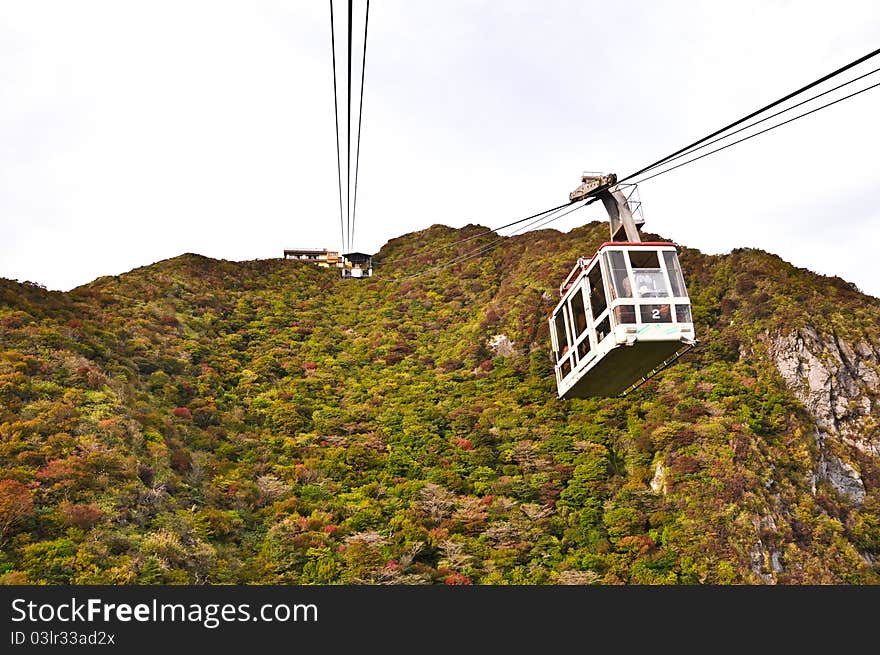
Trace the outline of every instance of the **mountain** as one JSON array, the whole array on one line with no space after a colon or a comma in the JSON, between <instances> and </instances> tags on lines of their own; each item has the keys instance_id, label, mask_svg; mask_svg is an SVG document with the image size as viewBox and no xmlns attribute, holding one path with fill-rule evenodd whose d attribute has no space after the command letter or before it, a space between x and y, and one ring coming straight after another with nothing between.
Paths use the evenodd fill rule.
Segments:
<instances>
[{"instance_id":1,"label":"mountain","mask_svg":"<svg viewBox=\"0 0 880 655\"><path fill-rule=\"evenodd\" d=\"M375 257L376 276L365 280L340 280L337 272L287 260L221 261L188 254L62 293L0 279L0 583L165 583L728 584L880 583L880 303L841 279L819 276L757 249L712 256L680 247L700 347L627 397L564 401L556 399L546 319L558 299L558 286L578 256L591 255L607 235L607 223L592 223L565 234L545 229L506 239L485 255L442 267L497 236L475 224L458 230L439 225L389 241Z\"/></svg>"}]
</instances>

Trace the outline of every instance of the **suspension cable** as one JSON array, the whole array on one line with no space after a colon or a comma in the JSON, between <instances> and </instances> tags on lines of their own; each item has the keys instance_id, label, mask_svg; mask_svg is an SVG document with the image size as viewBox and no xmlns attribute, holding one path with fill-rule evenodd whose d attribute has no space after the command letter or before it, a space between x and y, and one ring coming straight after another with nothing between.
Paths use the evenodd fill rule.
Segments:
<instances>
[{"instance_id":1,"label":"suspension cable","mask_svg":"<svg viewBox=\"0 0 880 655\"><path fill-rule=\"evenodd\" d=\"M353 0L348 0L348 44L347 107L347 156L346 160L347 164L347 189L346 208L348 239L348 244L349 248L351 244L351 206L350 202L351 190L351 159L350 155L351 147L351 79L352 57L352 8Z\"/></svg>"},{"instance_id":2,"label":"suspension cable","mask_svg":"<svg viewBox=\"0 0 880 655\"><path fill-rule=\"evenodd\" d=\"M366 0L366 6L363 48L363 54L361 75L360 96L358 112L358 124L355 163L354 184L354 194L352 211L351 232L352 243L350 245L353 249L353 244L355 229L357 201L358 179L362 121L364 88L365 70L367 47L368 23L370 1Z\"/></svg>"},{"instance_id":3,"label":"suspension cable","mask_svg":"<svg viewBox=\"0 0 880 655\"><path fill-rule=\"evenodd\" d=\"M441 249L448 249L456 246L494 233L498 231L545 215L560 209L570 206L573 203L569 202L561 205L538 212L524 218L518 219L503 225L492 228L485 228L485 232L467 237L438 247Z\"/></svg>"},{"instance_id":4,"label":"suspension cable","mask_svg":"<svg viewBox=\"0 0 880 655\"><path fill-rule=\"evenodd\" d=\"M637 171L619 179L617 183L623 186L629 186L625 182L662 165L681 158L789 111L838 89L848 85L880 70L876 69L753 123L724 136L719 135L842 73L879 54L879 48L771 103ZM878 83L796 116L792 118L677 165L641 179L635 183L643 182L765 133L879 86ZM545 221L541 226L551 223L570 212L545 220L548 214L573 204L569 202L489 230L485 233L471 236L440 247L447 249L497 231L534 219L532 223L517 230L509 236L530 228L540 221ZM501 236L488 244L481 246L476 250L434 267L429 272L478 256L490 250L507 237ZM597 197L592 197L586 202L569 211L573 211L596 201Z\"/></svg>"},{"instance_id":5,"label":"suspension cable","mask_svg":"<svg viewBox=\"0 0 880 655\"><path fill-rule=\"evenodd\" d=\"M529 228L571 204L569 204L554 208L504 226L500 227L485 233L477 235L443 246L444 249L481 237L487 236L494 233L496 238L488 243L492 244L497 243L507 238L504 235L496 234L496 231L524 221L525 220L533 219L531 222L510 234L512 235L521 229ZM466 258L484 248L488 244L480 244L476 249L458 256L449 263L456 263L458 259Z\"/></svg>"},{"instance_id":6,"label":"suspension cable","mask_svg":"<svg viewBox=\"0 0 880 655\"><path fill-rule=\"evenodd\" d=\"M469 258L480 254L487 245L485 242L474 249L457 256L450 260L436 264L428 270L429 273L437 271ZM453 246L476 238L485 237L495 232L489 231L472 237L439 247L442 249L447 249ZM535 219L530 225L542 220L561 208L556 208L530 217ZM496 234L495 239L488 242L488 246L501 241L506 237ZM418 277L418 275L410 276L411 277Z\"/></svg>"},{"instance_id":7,"label":"suspension cable","mask_svg":"<svg viewBox=\"0 0 880 655\"><path fill-rule=\"evenodd\" d=\"M706 136L672 153L637 171L619 179L619 183L633 178L669 161L670 159L727 131L796 96L842 73L879 54L880 48L865 55L806 85L761 108Z\"/></svg>"},{"instance_id":8,"label":"suspension cable","mask_svg":"<svg viewBox=\"0 0 880 655\"><path fill-rule=\"evenodd\" d=\"M402 278L407 280L433 273L478 257L494 249L504 241L518 233L538 229L567 215L597 200L595 197L584 202L561 213L557 213L563 208L570 207L571 203L546 211L532 217L534 220L530 223L519 228L509 235L504 236L500 235L486 244L482 244L475 249L444 262L437 264L424 272Z\"/></svg>"},{"instance_id":9,"label":"suspension cable","mask_svg":"<svg viewBox=\"0 0 880 655\"><path fill-rule=\"evenodd\" d=\"M880 86L880 82L862 89L803 113L765 129L710 151L699 156L653 174L638 181L638 184L654 178L728 148L780 127L843 101Z\"/></svg>"},{"instance_id":10,"label":"suspension cable","mask_svg":"<svg viewBox=\"0 0 880 655\"><path fill-rule=\"evenodd\" d=\"M667 164L692 154L709 146L724 140L744 131L790 111L819 98L842 88L880 71L880 67L866 73L825 91L815 95L791 106L781 110L747 125L727 134L720 136L697 147L687 151L674 157L669 158L663 165Z\"/></svg>"},{"instance_id":11,"label":"suspension cable","mask_svg":"<svg viewBox=\"0 0 880 655\"><path fill-rule=\"evenodd\" d=\"M555 212L551 212L526 225L519 228L508 235L501 236L487 244L450 262L450 265L462 263L469 260L482 255L498 247L502 242L511 237L540 229L592 203L597 201L597 198L591 198L582 203L554 216Z\"/></svg>"},{"instance_id":12,"label":"suspension cable","mask_svg":"<svg viewBox=\"0 0 880 655\"><path fill-rule=\"evenodd\" d=\"M340 221L342 248L345 252L345 231L342 199L341 178L341 154L339 130L339 116L337 94L337 78L336 69L334 15L333 8L333 0L330 0L331 46L332 54L333 76L334 102L335 125L336 135L337 161L338 182Z\"/></svg>"}]
</instances>

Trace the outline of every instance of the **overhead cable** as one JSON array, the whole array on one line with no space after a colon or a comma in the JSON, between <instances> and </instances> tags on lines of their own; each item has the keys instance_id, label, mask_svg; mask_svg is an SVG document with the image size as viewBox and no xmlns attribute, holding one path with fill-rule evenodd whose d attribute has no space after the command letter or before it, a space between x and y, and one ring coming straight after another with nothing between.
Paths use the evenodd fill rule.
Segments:
<instances>
[{"instance_id":1,"label":"overhead cable","mask_svg":"<svg viewBox=\"0 0 880 655\"><path fill-rule=\"evenodd\" d=\"M802 87L763 107L696 141L676 151L637 171L619 179L618 182L623 182L642 174L667 162L672 158L693 148L745 122L830 79L880 54L880 48L869 53Z\"/></svg>"},{"instance_id":2,"label":"overhead cable","mask_svg":"<svg viewBox=\"0 0 880 655\"><path fill-rule=\"evenodd\" d=\"M351 191L351 84L352 50L352 6L353 0L348 0L348 38L347 99L347 159L347 194L346 201L348 245L350 248L351 242L351 205L350 203Z\"/></svg>"},{"instance_id":3,"label":"overhead cable","mask_svg":"<svg viewBox=\"0 0 880 655\"><path fill-rule=\"evenodd\" d=\"M343 251L346 251L346 234L344 222L343 204L343 198L341 184L341 152L339 130L339 121L336 64L335 34L334 23L333 2L330 0L331 47L332 53L333 78L334 100L334 107L336 138L337 162L339 197L340 221L341 235Z\"/></svg>"},{"instance_id":4,"label":"overhead cable","mask_svg":"<svg viewBox=\"0 0 880 655\"><path fill-rule=\"evenodd\" d=\"M568 202L561 205L538 212L524 218L518 219L503 225L492 228L485 228L485 232L462 239L439 247L443 249L448 249L456 246L494 233L507 228L536 218L545 216L551 212L570 206L572 202Z\"/></svg>"},{"instance_id":5,"label":"overhead cable","mask_svg":"<svg viewBox=\"0 0 880 655\"><path fill-rule=\"evenodd\" d=\"M363 109L364 86L368 28L369 10L370 2L367 0L365 18L363 48L363 54L361 74L360 97L358 112L358 124L355 163L353 205L352 210L351 233L351 238L353 243L355 230L357 201L359 162Z\"/></svg>"},{"instance_id":6,"label":"overhead cable","mask_svg":"<svg viewBox=\"0 0 880 655\"><path fill-rule=\"evenodd\" d=\"M699 156L653 174L639 180L638 183L644 182L699 160L770 131L831 106L880 86L880 82L862 89L803 113L782 122L703 154Z\"/></svg>"},{"instance_id":7,"label":"overhead cable","mask_svg":"<svg viewBox=\"0 0 880 655\"><path fill-rule=\"evenodd\" d=\"M809 98L738 129L718 137L699 146L669 159L661 165L667 164L692 154L713 144L717 143L790 111L856 82L875 73L880 72L880 68L875 69ZM621 186L627 186L631 183L626 183Z\"/></svg>"},{"instance_id":8,"label":"overhead cable","mask_svg":"<svg viewBox=\"0 0 880 655\"><path fill-rule=\"evenodd\" d=\"M561 213L557 213L563 208L570 207L571 203L554 208L530 217L534 219L532 222L519 228L507 236L499 236L486 244L482 244L475 249L432 267L424 272L403 279L409 279L436 272L455 265L460 264L485 254L495 248L508 238L520 233L537 229L562 218L567 215L595 201L594 197ZM522 222L521 220L508 225L508 226Z\"/></svg>"},{"instance_id":9,"label":"overhead cable","mask_svg":"<svg viewBox=\"0 0 880 655\"><path fill-rule=\"evenodd\" d=\"M466 254L449 263L450 265L461 263L482 255L490 251L499 246L502 242L511 237L540 229L598 200L597 198L590 198L584 202L563 212L554 215L558 210L554 210L538 218L533 222L519 228L508 235L500 236L489 243L482 246L475 251ZM562 207L568 207L570 204Z\"/></svg>"}]
</instances>

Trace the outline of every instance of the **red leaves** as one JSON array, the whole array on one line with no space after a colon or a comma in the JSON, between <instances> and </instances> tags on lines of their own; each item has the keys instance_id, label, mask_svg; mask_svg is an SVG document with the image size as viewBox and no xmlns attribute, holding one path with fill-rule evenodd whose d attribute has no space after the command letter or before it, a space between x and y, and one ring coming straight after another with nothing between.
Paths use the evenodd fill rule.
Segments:
<instances>
[{"instance_id":1,"label":"red leaves","mask_svg":"<svg viewBox=\"0 0 880 655\"><path fill-rule=\"evenodd\" d=\"M171 412L175 417L190 420L192 419L192 415L189 409L185 407L177 407Z\"/></svg>"},{"instance_id":2,"label":"red leaves","mask_svg":"<svg viewBox=\"0 0 880 655\"><path fill-rule=\"evenodd\" d=\"M71 485L73 480L81 478L85 475L85 468L80 457L74 456L63 459L55 459L51 460L38 472L36 476L38 480L48 482L53 482L65 480Z\"/></svg>"},{"instance_id":3,"label":"red leaves","mask_svg":"<svg viewBox=\"0 0 880 655\"><path fill-rule=\"evenodd\" d=\"M61 512L65 523L70 526L76 527L84 530L88 530L96 524L104 517L104 513L95 503L83 504L75 504L64 502L60 507Z\"/></svg>"},{"instance_id":4,"label":"red leaves","mask_svg":"<svg viewBox=\"0 0 880 655\"><path fill-rule=\"evenodd\" d=\"M24 322L20 316L15 315L11 315L4 318L0 320L0 326L9 329L16 329L21 328Z\"/></svg>"},{"instance_id":5,"label":"red leaves","mask_svg":"<svg viewBox=\"0 0 880 655\"><path fill-rule=\"evenodd\" d=\"M463 450L473 450L473 445L472 441L466 438L460 437L456 437L454 440L454 444L459 448Z\"/></svg>"},{"instance_id":6,"label":"red leaves","mask_svg":"<svg viewBox=\"0 0 880 655\"><path fill-rule=\"evenodd\" d=\"M94 488L107 484L110 479L129 479L135 471L135 461L121 457L116 453L105 451L85 452L51 460L36 474L36 480L42 485L44 490L62 490Z\"/></svg>"},{"instance_id":7,"label":"red leaves","mask_svg":"<svg viewBox=\"0 0 880 655\"><path fill-rule=\"evenodd\" d=\"M0 545L4 542L6 537L11 531L13 525L33 513L33 491L19 481L8 479L0 480Z\"/></svg>"},{"instance_id":8,"label":"red leaves","mask_svg":"<svg viewBox=\"0 0 880 655\"><path fill-rule=\"evenodd\" d=\"M467 577L459 573L454 573L447 576L444 581L444 584L449 585L471 585L472 581Z\"/></svg>"},{"instance_id":9,"label":"red leaves","mask_svg":"<svg viewBox=\"0 0 880 655\"><path fill-rule=\"evenodd\" d=\"M76 371L77 376L85 382L88 388L97 390L102 389L107 382L106 378L101 371L91 366L85 365L77 368Z\"/></svg>"},{"instance_id":10,"label":"red leaves","mask_svg":"<svg viewBox=\"0 0 880 655\"><path fill-rule=\"evenodd\" d=\"M621 538L618 545L620 549L626 551L642 556L646 555L656 549L656 542L647 534L627 536Z\"/></svg>"}]
</instances>

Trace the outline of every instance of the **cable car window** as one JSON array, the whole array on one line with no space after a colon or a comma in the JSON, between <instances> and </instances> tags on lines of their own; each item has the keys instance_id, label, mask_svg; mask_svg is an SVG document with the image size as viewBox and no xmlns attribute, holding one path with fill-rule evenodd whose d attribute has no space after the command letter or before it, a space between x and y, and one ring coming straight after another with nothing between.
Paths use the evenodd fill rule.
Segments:
<instances>
[{"instance_id":1,"label":"cable car window","mask_svg":"<svg viewBox=\"0 0 880 655\"><path fill-rule=\"evenodd\" d=\"M599 315L607 308L607 301L605 295L600 266L595 266L588 276L590 288L590 301L593 317L594 319L598 319Z\"/></svg>"},{"instance_id":2,"label":"cable car window","mask_svg":"<svg viewBox=\"0 0 880 655\"><path fill-rule=\"evenodd\" d=\"M634 275L638 291L639 297L644 298L668 297L669 295L665 282L664 276L661 270L634 269Z\"/></svg>"},{"instance_id":3,"label":"cable car window","mask_svg":"<svg viewBox=\"0 0 880 655\"><path fill-rule=\"evenodd\" d=\"M613 312L616 325L617 324L636 324L636 318L635 307L630 305L624 305L613 308Z\"/></svg>"},{"instance_id":4,"label":"cable car window","mask_svg":"<svg viewBox=\"0 0 880 655\"><path fill-rule=\"evenodd\" d=\"M588 338L585 338L578 344L577 351L580 358L583 359L588 353L590 349L590 342Z\"/></svg>"},{"instance_id":5,"label":"cable car window","mask_svg":"<svg viewBox=\"0 0 880 655\"><path fill-rule=\"evenodd\" d=\"M667 297L669 294L663 273L661 269L657 251L629 251L635 282L639 297L648 298Z\"/></svg>"},{"instance_id":6,"label":"cable car window","mask_svg":"<svg viewBox=\"0 0 880 655\"><path fill-rule=\"evenodd\" d=\"M555 331L558 348L558 355L557 359L561 359L562 355L567 351L568 345L567 333L565 328L564 317L564 310L560 309L554 320Z\"/></svg>"},{"instance_id":7,"label":"cable car window","mask_svg":"<svg viewBox=\"0 0 880 655\"><path fill-rule=\"evenodd\" d=\"M574 330L573 337L575 340L587 329L587 319L583 296L581 290L577 290L574 294L571 300L571 306Z\"/></svg>"},{"instance_id":8,"label":"cable car window","mask_svg":"<svg viewBox=\"0 0 880 655\"><path fill-rule=\"evenodd\" d=\"M692 317L690 305L676 305L676 321L679 323L689 323L693 322Z\"/></svg>"},{"instance_id":9,"label":"cable car window","mask_svg":"<svg viewBox=\"0 0 880 655\"><path fill-rule=\"evenodd\" d=\"M601 342L610 332L610 322L608 317L606 316L596 328L596 335L597 343Z\"/></svg>"},{"instance_id":10,"label":"cable car window","mask_svg":"<svg viewBox=\"0 0 880 655\"><path fill-rule=\"evenodd\" d=\"M630 261L633 269L660 269L658 255L656 250L641 251L631 250L629 253Z\"/></svg>"},{"instance_id":11,"label":"cable car window","mask_svg":"<svg viewBox=\"0 0 880 655\"><path fill-rule=\"evenodd\" d=\"M640 308L640 315L642 323L671 323L672 321L670 309L670 305L642 305Z\"/></svg>"},{"instance_id":12,"label":"cable car window","mask_svg":"<svg viewBox=\"0 0 880 655\"><path fill-rule=\"evenodd\" d=\"M674 297L687 297L687 293L684 282L683 276L676 253L667 250L663 254L671 285Z\"/></svg>"},{"instance_id":13,"label":"cable car window","mask_svg":"<svg viewBox=\"0 0 880 655\"><path fill-rule=\"evenodd\" d=\"M566 357L561 366L561 374L563 378L567 376L571 371L571 362L570 357Z\"/></svg>"},{"instance_id":14,"label":"cable car window","mask_svg":"<svg viewBox=\"0 0 880 655\"><path fill-rule=\"evenodd\" d=\"M613 284L611 286L613 298L628 298L632 297L632 291L626 264L624 253L620 251L612 251L605 252L607 265L610 272Z\"/></svg>"}]
</instances>

